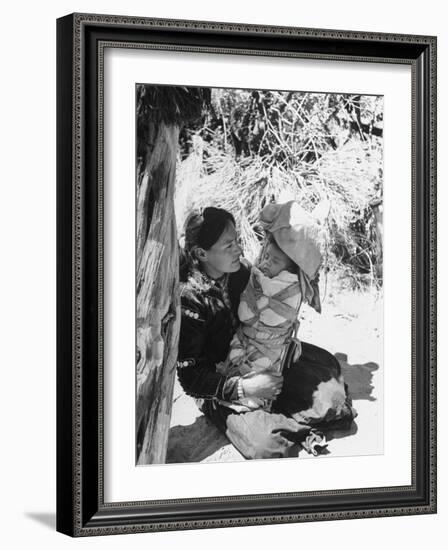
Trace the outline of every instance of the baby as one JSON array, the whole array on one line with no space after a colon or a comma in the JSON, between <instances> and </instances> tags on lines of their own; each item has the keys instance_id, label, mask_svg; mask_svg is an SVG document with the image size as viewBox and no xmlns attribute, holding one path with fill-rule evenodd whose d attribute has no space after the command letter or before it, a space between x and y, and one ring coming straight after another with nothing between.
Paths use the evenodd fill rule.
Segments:
<instances>
[{"instance_id":1,"label":"baby","mask_svg":"<svg viewBox=\"0 0 448 550\"><path fill-rule=\"evenodd\" d=\"M240 324L231 342L228 358L221 370L227 375L249 375L254 372L267 371L280 372L285 351L292 334L297 331L299 309L303 299L319 310L317 285L310 282L316 277L321 261L314 221L296 202L292 201L282 205L271 204L264 208L260 216L260 220L266 231L266 240L260 260L252 269L249 281L241 296L238 312ZM265 400L240 395L237 404L240 410L251 410L262 407L266 408L269 403Z\"/></svg>"},{"instance_id":2,"label":"baby","mask_svg":"<svg viewBox=\"0 0 448 550\"><path fill-rule=\"evenodd\" d=\"M268 234L260 262L252 268L248 285L241 296L238 314L240 325L232 341L228 360L234 365L238 365L240 374L245 374L250 371L261 371L266 369L279 371L281 358L285 340L290 333L297 318L301 297L296 265L278 246L272 236Z\"/></svg>"}]
</instances>

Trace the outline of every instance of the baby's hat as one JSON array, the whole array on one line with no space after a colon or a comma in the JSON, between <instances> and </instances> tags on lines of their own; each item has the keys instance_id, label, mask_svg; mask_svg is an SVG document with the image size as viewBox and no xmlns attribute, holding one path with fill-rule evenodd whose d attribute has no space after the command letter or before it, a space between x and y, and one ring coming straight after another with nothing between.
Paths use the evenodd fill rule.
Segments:
<instances>
[{"instance_id":1,"label":"baby's hat","mask_svg":"<svg viewBox=\"0 0 448 550\"><path fill-rule=\"evenodd\" d=\"M322 261L322 256L320 250L320 245L322 238L321 227L313 216L308 213L294 200L283 204L270 204L264 207L260 215L260 221L264 229L272 234L279 248L299 266L311 280L315 278Z\"/></svg>"}]
</instances>

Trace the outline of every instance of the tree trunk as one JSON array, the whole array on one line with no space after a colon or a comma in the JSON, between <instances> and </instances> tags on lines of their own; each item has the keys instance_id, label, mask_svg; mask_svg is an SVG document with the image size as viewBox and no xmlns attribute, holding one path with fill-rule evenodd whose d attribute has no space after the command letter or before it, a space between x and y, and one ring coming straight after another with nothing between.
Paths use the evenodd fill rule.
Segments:
<instances>
[{"instance_id":1,"label":"tree trunk","mask_svg":"<svg viewBox=\"0 0 448 550\"><path fill-rule=\"evenodd\" d=\"M175 170L179 133L179 125L160 123L150 125L150 141L145 168L137 192L137 282L137 385L136 408L137 464L165 463L174 384L180 321L180 300L178 290L178 251L174 205Z\"/></svg>"}]
</instances>

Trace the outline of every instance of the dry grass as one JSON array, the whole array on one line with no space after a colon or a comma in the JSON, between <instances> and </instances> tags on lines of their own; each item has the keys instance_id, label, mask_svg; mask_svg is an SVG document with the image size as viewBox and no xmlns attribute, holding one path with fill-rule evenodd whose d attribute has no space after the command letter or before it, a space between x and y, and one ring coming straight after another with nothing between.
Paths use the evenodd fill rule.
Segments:
<instances>
[{"instance_id":1,"label":"dry grass","mask_svg":"<svg viewBox=\"0 0 448 550\"><path fill-rule=\"evenodd\" d=\"M178 228L181 234L186 215L191 208L200 208L210 205L225 208L235 216L246 257L252 262L257 255L260 247L257 235L257 224L259 213L266 203L296 200L309 212L324 203L329 203L330 209L325 214L326 237L324 251L326 267L336 272L347 282L357 288L376 285L374 264L376 260L375 241L371 225L372 218L369 203L377 195L382 185L382 144L380 139L340 139L340 145L335 149L323 146L316 119L318 112L308 118L308 127L302 127L301 141L314 148L317 153L312 162L307 162L304 155L298 152L293 135L289 132L274 136L278 143L282 143L283 150L290 150L292 156L289 163L279 162L274 153L270 154L236 157L231 147L223 147L221 143L202 139L200 132L193 136L193 146L190 154L184 161L178 160L175 204Z\"/></svg>"}]
</instances>

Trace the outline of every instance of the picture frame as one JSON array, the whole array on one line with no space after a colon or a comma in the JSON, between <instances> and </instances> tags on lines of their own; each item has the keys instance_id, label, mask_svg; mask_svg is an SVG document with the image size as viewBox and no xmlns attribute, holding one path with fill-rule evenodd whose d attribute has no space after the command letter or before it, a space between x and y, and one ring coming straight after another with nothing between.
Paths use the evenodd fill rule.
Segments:
<instances>
[{"instance_id":1,"label":"picture frame","mask_svg":"<svg viewBox=\"0 0 448 550\"><path fill-rule=\"evenodd\" d=\"M436 37L424 36L171 20L88 14L73 14L57 20L57 295L57 530L71 536L83 536L280 523L436 513ZM104 52L107 47L137 50L146 48L174 52L211 52L223 56L230 54L352 62L409 65L412 73L412 159L412 201L410 214L412 218L411 326L412 350L410 361L412 387L410 399L412 408L411 485L294 492L277 492L154 500L149 489L146 500L107 502L104 497L104 299L104 184L103 180L104 126Z\"/></svg>"}]
</instances>

